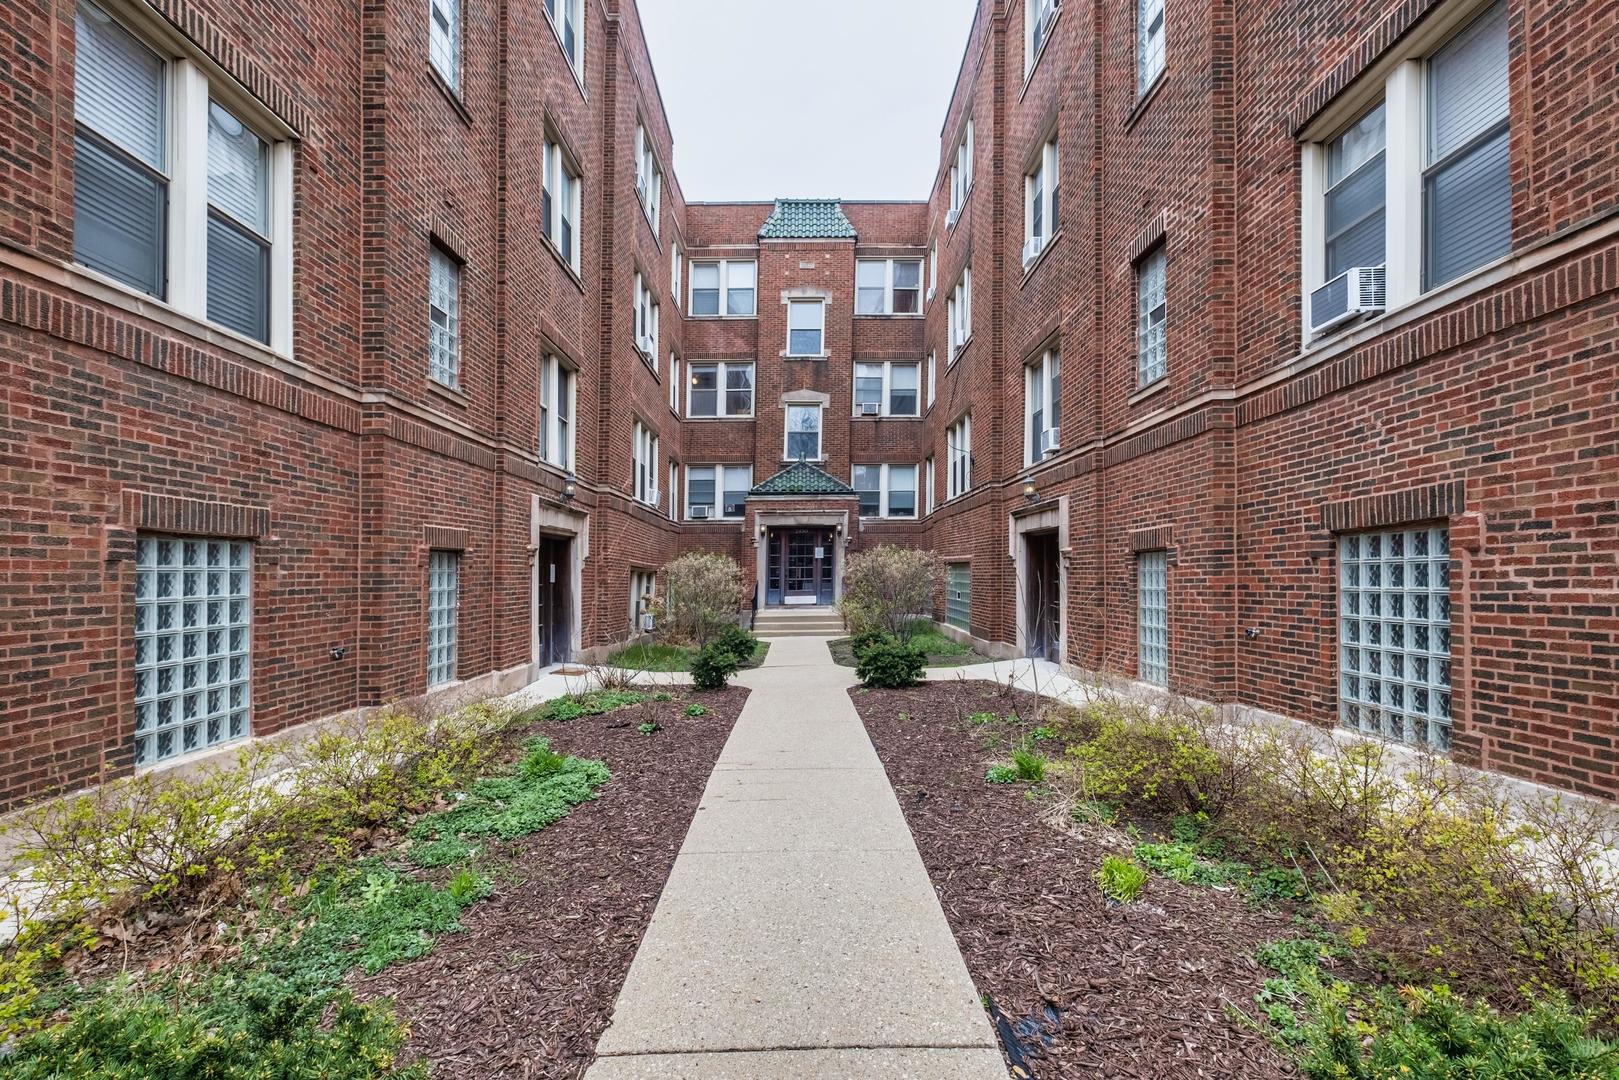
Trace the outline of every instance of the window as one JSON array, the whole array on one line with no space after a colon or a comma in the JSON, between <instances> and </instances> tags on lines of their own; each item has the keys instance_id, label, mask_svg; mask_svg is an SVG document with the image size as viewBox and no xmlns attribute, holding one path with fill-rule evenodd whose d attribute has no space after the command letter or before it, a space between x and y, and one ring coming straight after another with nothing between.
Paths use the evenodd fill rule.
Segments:
<instances>
[{"instance_id":1,"label":"window","mask_svg":"<svg viewBox=\"0 0 1619 1080\"><path fill-rule=\"evenodd\" d=\"M634 328L636 347L655 369L657 352L659 324L659 305L641 273L637 271L634 277Z\"/></svg>"},{"instance_id":2,"label":"window","mask_svg":"<svg viewBox=\"0 0 1619 1080\"><path fill-rule=\"evenodd\" d=\"M922 260L918 259L857 259L857 315L915 314L920 313Z\"/></svg>"},{"instance_id":3,"label":"window","mask_svg":"<svg viewBox=\"0 0 1619 1080\"><path fill-rule=\"evenodd\" d=\"M819 405L791 404L786 407L786 418L785 451L787 460L818 461L821 457L821 409Z\"/></svg>"},{"instance_id":4,"label":"window","mask_svg":"<svg viewBox=\"0 0 1619 1080\"><path fill-rule=\"evenodd\" d=\"M1139 387L1149 386L1165 376L1167 369L1167 356L1165 334L1166 308L1166 248L1161 244L1137 264L1136 281L1138 308L1137 362Z\"/></svg>"},{"instance_id":5,"label":"window","mask_svg":"<svg viewBox=\"0 0 1619 1080\"><path fill-rule=\"evenodd\" d=\"M287 353L291 347L290 143L266 137L242 111L215 96L198 64L151 48L98 6L82 1L76 12L74 247L78 263L190 314Z\"/></svg>"},{"instance_id":6,"label":"window","mask_svg":"<svg viewBox=\"0 0 1619 1080\"><path fill-rule=\"evenodd\" d=\"M886 465L854 465L851 471L851 484L859 497L859 513L865 517L916 517L917 465Z\"/></svg>"},{"instance_id":7,"label":"window","mask_svg":"<svg viewBox=\"0 0 1619 1080\"><path fill-rule=\"evenodd\" d=\"M668 380L668 401L670 409L678 415L680 407L680 397L682 384L681 377L681 363L676 353L671 352L670 356Z\"/></svg>"},{"instance_id":8,"label":"window","mask_svg":"<svg viewBox=\"0 0 1619 1080\"><path fill-rule=\"evenodd\" d=\"M717 518L736 519L744 517L746 498L753 485L752 465L715 465L711 466L693 466L688 470L687 518L696 520Z\"/></svg>"},{"instance_id":9,"label":"window","mask_svg":"<svg viewBox=\"0 0 1619 1080\"><path fill-rule=\"evenodd\" d=\"M950 171L951 198L950 209L947 219L947 228L954 225L964 207L973 179L974 133L972 120L968 118L962 137L957 146L954 163Z\"/></svg>"},{"instance_id":10,"label":"window","mask_svg":"<svg viewBox=\"0 0 1619 1080\"><path fill-rule=\"evenodd\" d=\"M788 355L817 357L823 355L824 337L825 302L818 300L793 300L789 302L788 321L789 332Z\"/></svg>"},{"instance_id":11,"label":"window","mask_svg":"<svg viewBox=\"0 0 1619 1080\"><path fill-rule=\"evenodd\" d=\"M1385 261L1385 164L1386 134L1384 106L1381 102L1327 145L1327 184L1325 194L1325 274L1329 280L1354 267L1382 266Z\"/></svg>"},{"instance_id":12,"label":"window","mask_svg":"<svg viewBox=\"0 0 1619 1080\"><path fill-rule=\"evenodd\" d=\"M582 208L582 186L578 170L574 168L560 145L548 136L543 142L544 168L542 198L542 226L544 233L569 266L579 272L581 240L578 227Z\"/></svg>"},{"instance_id":13,"label":"window","mask_svg":"<svg viewBox=\"0 0 1619 1080\"><path fill-rule=\"evenodd\" d=\"M930 351L927 362L927 389L926 404L928 408L932 407L936 399L936 380L937 376L936 353Z\"/></svg>"},{"instance_id":14,"label":"window","mask_svg":"<svg viewBox=\"0 0 1619 1080\"><path fill-rule=\"evenodd\" d=\"M1025 243L1022 255L1023 266L1028 267L1037 259L1058 228L1059 191L1058 150L1057 138L1054 134L1051 139L1044 143L1031 172L1025 176Z\"/></svg>"},{"instance_id":15,"label":"window","mask_svg":"<svg viewBox=\"0 0 1619 1080\"><path fill-rule=\"evenodd\" d=\"M1137 0L1137 82L1138 96L1144 96L1162 74L1165 64L1165 0Z\"/></svg>"},{"instance_id":16,"label":"window","mask_svg":"<svg viewBox=\"0 0 1619 1080\"><path fill-rule=\"evenodd\" d=\"M671 297L677 308L680 306L680 299L683 294L682 281L682 258L681 251L678 241L671 241L671 274L670 279Z\"/></svg>"},{"instance_id":17,"label":"window","mask_svg":"<svg viewBox=\"0 0 1619 1080\"><path fill-rule=\"evenodd\" d=\"M1164 687L1168 685L1167 554L1163 550L1142 552L1137 559L1138 583L1138 670L1141 681Z\"/></svg>"},{"instance_id":18,"label":"window","mask_svg":"<svg viewBox=\"0 0 1619 1080\"><path fill-rule=\"evenodd\" d=\"M938 248L936 240L930 245L928 273L927 299L930 304L935 294L938 277Z\"/></svg>"},{"instance_id":19,"label":"window","mask_svg":"<svg viewBox=\"0 0 1619 1080\"><path fill-rule=\"evenodd\" d=\"M750 261L692 261L692 290L689 313L694 316L715 316L719 315L753 317L756 311L756 262Z\"/></svg>"},{"instance_id":20,"label":"window","mask_svg":"<svg viewBox=\"0 0 1619 1080\"><path fill-rule=\"evenodd\" d=\"M1025 77L1032 71L1049 39L1050 29L1059 9L1058 0L1025 0Z\"/></svg>"},{"instance_id":21,"label":"window","mask_svg":"<svg viewBox=\"0 0 1619 1080\"><path fill-rule=\"evenodd\" d=\"M947 563L946 592L946 623L960 629L970 631L971 599L971 582L970 563L964 562Z\"/></svg>"},{"instance_id":22,"label":"window","mask_svg":"<svg viewBox=\"0 0 1619 1080\"><path fill-rule=\"evenodd\" d=\"M1026 367L1025 410L1025 465L1035 465L1060 446L1061 394L1060 353L1054 348L1049 349Z\"/></svg>"},{"instance_id":23,"label":"window","mask_svg":"<svg viewBox=\"0 0 1619 1080\"><path fill-rule=\"evenodd\" d=\"M636 138L635 179L637 195L652 227L654 236L658 236L662 174L654 154L651 138L644 125L638 125Z\"/></svg>"},{"instance_id":24,"label":"window","mask_svg":"<svg viewBox=\"0 0 1619 1080\"><path fill-rule=\"evenodd\" d=\"M430 30L429 54L432 65L448 86L456 91L460 92L461 44L461 15L460 0L429 0Z\"/></svg>"},{"instance_id":25,"label":"window","mask_svg":"<svg viewBox=\"0 0 1619 1080\"><path fill-rule=\"evenodd\" d=\"M1449 749L1451 724L1450 589L1449 536L1445 527L1391 530L1340 537L1340 707L1342 724L1356 730L1439 750Z\"/></svg>"},{"instance_id":26,"label":"window","mask_svg":"<svg viewBox=\"0 0 1619 1080\"><path fill-rule=\"evenodd\" d=\"M1509 171L1509 108L1507 10L1500 0L1430 58L1427 68L1428 136L1423 177L1424 242L1423 287L1432 289L1508 252L1511 238L1511 189Z\"/></svg>"},{"instance_id":27,"label":"window","mask_svg":"<svg viewBox=\"0 0 1619 1080\"><path fill-rule=\"evenodd\" d=\"M931 453L925 460L923 464L925 492L925 514L931 514L935 506L936 493L935 460Z\"/></svg>"},{"instance_id":28,"label":"window","mask_svg":"<svg viewBox=\"0 0 1619 1080\"><path fill-rule=\"evenodd\" d=\"M643 617L652 612L652 601L655 591L655 571L647 570L632 570L630 575L629 606L630 630L632 634L642 632L647 629Z\"/></svg>"},{"instance_id":29,"label":"window","mask_svg":"<svg viewBox=\"0 0 1619 1080\"><path fill-rule=\"evenodd\" d=\"M553 355L546 354L541 356L539 378L539 455L541 459L564 470L572 470L574 458L574 439L573 416L575 410L576 378L574 371Z\"/></svg>"},{"instance_id":30,"label":"window","mask_svg":"<svg viewBox=\"0 0 1619 1080\"><path fill-rule=\"evenodd\" d=\"M754 393L754 365L750 362L731 362L697 363L690 364L690 386L687 415L696 418L746 417L753 415Z\"/></svg>"},{"instance_id":31,"label":"window","mask_svg":"<svg viewBox=\"0 0 1619 1080\"><path fill-rule=\"evenodd\" d=\"M881 362L859 362L854 365L853 401L855 416L896 416L911 417L919 415L919 387L920 365L910 362L885 361Z\"/></svg>"},{"instance_id":32,"label":"window","mask_svg":"<svg viewBox=\"0 0 1619 1080\"><path fill-rule=\"evenodd\" d=\"M659 472L658 467L660 441L658 435L636 419L633 426L634 466L634 496L637 501L655 507L659 505L661 494L657 486Z\"/></svg>"},{"instance_id":33,"label":"window","mask_svg":"<svg viewBox=\"0 0 1619 1080\"><path fill-rule=\"evenodd\" d=\"M681 490L680 481L680 464L672 459L669 464L668 477L668 516L671 521L679 521L678 494Z\"/></svg>"},{"instance_id":34,"label":"window","mask_svg":"<svg viewBox=\"0 0 1619 1080\"><path fill-rule=\"evenodd\" d=\"M947 429L947 499L951 499L968 492L971 482L971 414L962 417Z\"/></svg>"},{"instance_id":35,"label":"window","mask_svg":"<svg viewBox=\"0 0 1619 1080\"><path fill-rule=\"evenodd\" d=\"M971 267L964 269L962 277L955 287L947 304L947 322L948 342L947 365L955 362L961 349L971 337L972 330L971 315Z\"/></svg>"},{"instance_id":36,"label":"window","mask_svg":"<svg viewBox=\"0 0 1619 1080\"><path fill-rule=\"evenodd\" d=\"M430 551L427 640L427 685L429 689L456 681L457 667L460 553L452 551Z\"/></svg>"},{"instance_id":37,"label":"window","mask_svg":"<svg viewBox=\"0 0 1619 1080\"><path fill-rule=\"evenodd\" d=\"M461 268L447 253L435 245L430 250L429 308L430 324L428 371L430 378L448 387L459 388L460 302Z\"/></svg>"},{"instance_id":38,"label":"window","mask_svg":"<svg viewBox=\"0 0 1619 1080\"><path fill-rule=\"evenodd\" d=\"M251 702L251 544L219 539L187 539L142 535L137 540L135 587L135 765L147 766L244 737L249 733Z\"/></svg>"},{"instance_id":39,"label":"window","mask_svg":"<svg viewBox=\"0 0 1619 1080\"><path fill-rule=\"evenodd\" d=\"M577 75L582 74L583 54L583 37L582 0L544 0L544 5L565 55Z\"/></svg>"}]
</instances>

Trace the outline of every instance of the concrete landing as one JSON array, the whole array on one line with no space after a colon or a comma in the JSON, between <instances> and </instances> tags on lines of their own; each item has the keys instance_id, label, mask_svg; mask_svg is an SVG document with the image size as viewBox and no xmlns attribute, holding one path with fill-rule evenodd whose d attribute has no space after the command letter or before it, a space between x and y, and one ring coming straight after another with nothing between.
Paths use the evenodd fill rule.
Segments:
<instances>
[{"instance_id":1,"label":"concrete landing","mask_svg":"<svg viewBox=\"0 0 1619 1080\"><path fill-rule=\"evenodd\" d=\"M871 1077L886 1080L1004 1080L1007 1074L995 1040L880 762L846 693L854 674L832 663L823 638L785 638L775 641L764 665L737 677L753 691L718 761L586 1079Z\"/></svg>"}]
</instances>

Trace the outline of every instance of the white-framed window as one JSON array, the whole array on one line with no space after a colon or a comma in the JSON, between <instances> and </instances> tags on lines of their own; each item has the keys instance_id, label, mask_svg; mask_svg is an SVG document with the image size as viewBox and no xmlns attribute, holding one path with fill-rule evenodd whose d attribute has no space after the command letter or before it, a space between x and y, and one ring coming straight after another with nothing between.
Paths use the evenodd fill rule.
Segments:
<instances>
[{"instance_id":1,"label":"white-framed window","mask_svg":"<svg viewBox=\"0 0 1619 1080\"><path fill-rule=\"evenodd\" d=\"M1049 348L1025 367L1025 465L1034 465L1060 448L1061 402L1061 366L1059 349Z\"/></svg>"},{"instance_id":2,"label":"white-framed window","mask_svg":"<svg viewBox=\"0 0 1619 1080\"><path fill-rule=\"evenodd\" d=\"M1165 22L1165 0L1137 0L1137 47L1136 51L1138 96L1143 96L1150 90L1164 70L1166 55Z\"/></svg>"},{"instance_id":3,"label":"white-framed window","mask_svg":"<svg viewBox=\"0 0 1619 1080\"><path fill-rule=\"evenodd\" d=\"M936 499L936 480L935 457L929 454L923 464L925 498L924 507L924 514L930 514L934 511Z\"/></svg>"},{"instance_id":4,"label":"white-framed window","mask_svg":"<svg viewBox=\"0 0 1619 1080\"><path fill-rule=\"evenodd\" d=\"M429 271L429 339L428 374L431 379L450 388L460 388L460 334L461 266L446 252L435 244L430 246Z\"/></svg>"},{"instance_id":5,"label":"white-framed window","mask_svg":"<svg viewBox=\"0 0 1619 1080\"><path fill-rule=\"evenodd\" d=\"M462 13L460 0L428 0L430 28L429 55L432 65L450 88L459 92L461 87L462 37Z\"/></svg>"},{"instance_id":6,"label":"white-framed window","mask_svg":"<svg viewBox=\"0 0 1619 1080\"><path fill-rule=\"evenodd\" d=\"M134 755L137 768L154 764L248 736L250 730L251 696L252 546L241 540L181 538L143 534L137 538L135 577Z\"/></svg>"},{"instance_id":7,"label":"white-framed window","mask_svg":"<svg viewBox=\"0 0 1619 1080\"><path fill-rule=\"evenodd\" d=\"M969 118L966 123L956 149L955 156L950 172L951 200L947 226L953 226L960 215L972 186L974 161L974 122Z\"/></svg>"},{"instance_id":8,"label":"white-framed window","mask_svg":"<svg viewBox=\"0 0 1619 1080\"><path fill-rule=\"evenodd\" d=\"M947 474L947 500L969 492L971 484L971 415L966 413L946 430Z\"/></svg>"},{"instance_id":9,"label":"white-framed window","mask_svg":"<svg viewBox=\"0 0 1619 1080\"><path fill-rule=\"evenodd\" d=\"M784 452L786 460L819 461L822 455L821 432L821 406L817 404L788 404L785 408L786 415Z\"/></svg>"},{"instance_id":10,"label":"white-framed window","mask_svg":"<svg viewBox=\"0 0 1619 1080\"><path fill-rule=\"evenodd\" d=\"M1303 148L1302 262L1305 291L1305 339L1316 338L1356 318L1396 309L1509 253L1512 240L1510 153L1508 16L1504 0L1455 14L1448 35L1442 26L1387 60L1382 80L1329 108Z\"/></svg>"},{"instance_id":11,"label":"white-framed window","mask_svg":"<svg viewBox=\"0 0 1619 1080\"><path fill-rule=\"evenodd\" d=\"M751 465L708 465L690 467L687 472L687 520L720 519L739 519L745 516L746 498L753 485L753 470Z\"/></svg>"},{"instance_id":12,"label":"white-framed window","mask_svg":"<svg viewBox=\"0 0 1619 1080\"><path fill-rule=\"evenodd\" d=\"M1136 284L1138 319L1137 336L1137 363L1138 387L1146 387L1164 377L1167 371L1167 352L1165 326L1167 316L1166 289L1167 267L1166 244L1160 244L1136 265Z\"/></svg>"},{"instance_id":13,"label":"white-framed window","mask_svg":"<svg viewBox=\"0 0 1619 1080\"><path fill-rule=\"evenodd\" d=\"M1028 267L1038 258L1051 238L1058 231L1059 193L1059 154L1057 137L1055 133L1043 145L1030 170L1025 176L1025 243L1022 254L1023 266Z\"/></svg>"},{"instance_id":14,"label":"white-framed window","mask_svg":"<svg viewBox=\"0 0 1619 1080\"><path fill-rule=\"evenodd\" d=\"M1169 653L1167 607L1167 551L1142 551L1137 557L1138 627L1138 673L1141 681L1163 687L1168 687Z\"/></svg>"},{"instance_id":15,"label":"white-framed window","mask_svg":"<svg viewBox=\"0 0 1619 1080\"><path fill-rule=\"evenodd\" d=\"M575 371L554 354L542 354L539 368L539 458L566 471L573 469L575 442L574 416L576 408L577 379Z\"/></svg>"},{"instance_id":16,"label":"white-framed window","mask_svg":"<svg viewBox=\"0 0 1619 1080\"><path fill-rule=\"evenodd\" d=\"M656 572L651 570L632 569L630 574L629 607L630 630L632 634L643 632L646 628L643 617L651 612L652 601L655 595Z\"/></svg>"},{"instance_id":17,"label":"white-framed window","mask_svg":"<svg viewBox=\"0 0 1619 1080\"><path fill-rule=\"evenodd\" d=\"M963 630L970 630L971 606L971 577L970 562L951 562L946 566L946 623Z\"/></svg>"},{"instance_id":18,"label":"white-framed window","mask_svg":"<svg viewBox=\"0 0 1619 1080\"><path fill-rule=\"evenodd\" d=\"M134 32L106 8L81 0L76 9L74 224L75 261L115 281L282 353L291 353L292 146L281 125L259 110L232 84L213 85L178 35L151 38Z\"/></svg>"},{"instance_id":19,"label":"white-framed window","mask_svg":"<svg viewBox=\"0 0 1619 1080\"><path fill-rule=\"evenodd\" d=\"M682 302L683 290L682 278L683 262L681 249L677 240L671 240L671 265L670 288L672 301L678 310Z\"/></svg>"},{"instance_id":20,"label":"white-framed window","mask_svg":"<svg viewBox=\"0 0 1619 1080\"><path fill-rule=\"evenodd\" d=\"M1032 71L1049 39L1050 31L1060 7L1058 0L1025 0L1025 66L1025 78Z\"/></svg>"},{"instance_id":21,"label":"white-framed window","mask_svg":"<svg viewBox=\"0 0 1619 1080\"><path fill-rule=\"evenodd\" d=\"M633 279L634 327L636 346L646 361L656 369L660 310L654 294L641 273L637 271Z\"/></svg>"},{"instance_id":22,"label":"white-framed window","mask_svg":"<svg viewBox=\"0 0 1619 1080\"><path fill-rule=\"evenodd\" d=\"M1442 527L1392 529L1340 536L1340 714L1343 725L1363 732L1438 750L1449 749L1452 716L1450 562L1448 529Z\"/></svg>"},{"instance_id":23,"label":"white-framed window","mask_svg":"<svg viewBox=\"0 0 1619 1080\"><path fill-rule=\"evenodd\" d=\"M972 331L972 315L971 308L972 276L970 266L965 268L947 303L947 327L948 339L947 366L954 363L963 347L970 338Z\"/></svg>"},{"instance_id":24,"label":"white-framed window","mask_svg":"<svg viewBox=\"0 0 1619 1080\"><path fill-rule=\"evenodd\" d=\"M920 314L921 309L921 287L922 259L858 259L856 266L856 315Z\"/></svg>"},{"instance_id":25,"label":"white-framed window","mask_svg":"<svg viewBox=\"0 0 1619 1080\"><path fill-rule=\"evenodd\" d=\"M693 418L739 418L752 416L754 411L754 363L735 361L723 362L693 362L689 365L690 385L688 394L687 415Z\"/></svg>"},{"instance_id":26,"label":"white-framed window","mask_svg":"<svg viewBox=\"0 0 1619 1080\"><path fill-rule=\"evenodd\" d=\"M558 142L547 136L543 143L542 226L546 237L561 255L566 263L576 271L580 271L581 240L579 227L582 210L582 183L579 172Z\"/></svg>"},{"instance_id":27,"label":"white-framed window","mask_svg":"<svg viewBox=\"0 0 1619 1080\"><path fill-rule=\"evenodd\" d=\"M756 290L757 266L755 260L693 260L689 314L694 317L730 316L735 317L754 317L756 313Z\"/></svg>"},{"instance_id":28,"label":"white-framed window","mask_svg":"<svg viewBox=\"0 0 1619 1080\"><path fill-rule=\"evenodd\" d=\"M855 362L854 369L853 394L854 412L855 416L914 417L920 415L919 398L920 365L914 362L892 361Z\"/></svg>"},{"instance_id":29,"label":"white-framed window","mask_svg":"<svg viewBox=\"0 0 1619 1080\"><path fill-rule=\"evenodd\" d=\"M581 79L583 74L584 38L583 0L544 0L544 6L563 51L570 65Z\"/></svg>"},{"instance_id":30,"label":"white-framed window","mask_svg":"<svg viewBox=\"0 0 1619 1080\"><path fill-rule=\"evenodd\" d=\"M917 465L871 464L851 466L851 484L859 498L859 514L864 517L884 517L913 518L917 516Z\"/></svg>"},{"instance_id":31,"label":"white-framed window","mask_svg":"<svg viewBox=\"0 0 1619 1080\"><path fill-rule=\"evenodd\" d=\"M938 277L938 247L936 238L930 245L928 264L927 300L930 304L935 296Z\"/></svg>"},{"instance_id":32,"label":"white-framed window","mask_svg":"<svg viewBox=\"0 0 1619 1080\"><path fill-rule=\"evenodd\" d=\"M680 399L683 383L681 377L682 364L677 354L671 351L670 355L668 381L668 402L670 409L678 415L680 410Z\"/></svg>"},{"instance_id":33,"label":"white-framed window","mask_svg":"<svg viewBox=\"0 0 1619 1080\"><path fill-rule=\"evenodd\" d=\"M429 579L427 621L427 685L429 689L454 682L457 676L460 552L433 549L429 554Z\"/></svg>"},{"instance_id":34,"label":"white-framed window","mask_svg":"<svg viewBox=\"0 0 1619 1080\"><path fill-rule=\"evenodd\" d=\"M935 352L930 351L927 362L926 408L931 408L935 402L936 398L937 365Z\"/></svg>"},{"instance_id":35,"label":"white-framed window","mask_svg":"<svg viewBox=\"0 0 1619 1080\"><path fill-rule=\"evenodd\" d=\"M681 482L681 467L679 463L671 458L668 469L668 485L666 489L668 493L668 516L671 521L678 521L680 512L679 505L679 493L682 489Z\"/></svg>"},{"instance_id":36,"label":"white-framed window","mask_svg":"<svg viewBox=\"0 0 1619 1080\"><path fill-rule=\"evenodd\" d=\"M658 488L660 439L656 433L637 419L633 424L634 480L634 496L637 501L655 507L659 506L661 493Z\"/></svg>"},{"instance_id":37,"label":"white-framed window","mask_svg":"<svg viewBox=\"0 0 1619 1080\"><path fill-rule=\"evenodd\" d=\"M824 355L825 300L817 299L793 299L788 302L788 356L818 357Z\"/></svg>"},{"instance_id":38,"label":"white-framed window","mask_svg":"<svg viewBox=\"0 0 1619 1080\"><path fill-rule=\"evenodd\" d=\"M652 227L654 236L659 235L662 173L655 155L650 134L643 124L638 124L636 136L635 181L637 195Z\"/></svg>"}]
</instances>

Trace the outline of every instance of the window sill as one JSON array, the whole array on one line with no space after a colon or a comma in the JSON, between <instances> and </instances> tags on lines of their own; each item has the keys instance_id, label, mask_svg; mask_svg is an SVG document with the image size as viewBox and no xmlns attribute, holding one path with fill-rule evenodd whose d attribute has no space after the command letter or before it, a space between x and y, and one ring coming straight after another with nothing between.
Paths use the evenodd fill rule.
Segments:
<instances>
[{"instance_id":1,"label":"window sill","mask_svg":"<svg viewBox=\"0 0 1619 1080\"><path fill-rule=\"evenodd\" d=\"M757 314L741 315L718 314L712 315L685 314L685 318L690 320L713 321L744 321L757 320Z\"/></svg>"},{"instance_id":2,"label":"window sill","mask_svg":"<svg viewBox=\"0 0 1619 1080\"><path fill-rule=\"evenodd\" d=\"M1155 396L1168 389L1169 383L1167 373L1146 386L1139 389L1127 397L1127 404L1133 406Z\"/></svg>"},{"instance_id":3,"label":"window sill","mask_svg":"<svg viewBox=\"0 0 1619 1080\"><path fill-rule=\"evenodd\" d=\"M1127 132L1133 128L1154 100L1167 80L1167 67L1160 71L1152 83L1139 96L1135 105L1124 121L1123 128Z\"/></svg>"},{"instance_id":4,"label":"window sill","mask_svg":"<svg viewBox=\"0 0 1619 1080\"><path fill-rule=\"evenodd\" d=\"M78 263L58 264L70 277L63 283L74 291L112 305L128 313L148 318L226 349L262 362L282 361L296 363L293 354L181 309L168 301L135 289L105 274ZM111 291L104 294L98 287Z\"/></svg>"},{"instance_id":5,"label":"window sill","mask_svg":"<svg viewBox=\"0 0 1619 1080\"><path fill-rule=\"evenodd\" d=\"M728 525L733 526L745 522L746 518L742 516L723 516L719 517L699 518L683 518L681 523L696 525Z\"/></svg>"},{"instance_id":6,"label":"window sill","mask_svg":"<svg viewBox=\"0 0 1619 1080\"><path fill-rule=\"evenodd\" d=\"M925 318L924 312L906 313L857 313L853 316L858 319L877 319L910 320Z\"/></svg>"},{"instance_id":7,"label":"window sill","mask_svg":"<svg viewBox=\"0 0 1619 1080\"><path fill-rule=\"evenodd\" d=\"M636 200L641 209L643 218L649 227L655 244L661 252L662 246L659 224L655 219L652 212L637 191Z\"/></svg>"},{"instance_id":8,"label":"window sill","mask_svg":"<svg viewBox=\"0 0 1619 1080\"><path fill-rule=\"evenodd\" d=\"M782 351L779 355L781 358L791 360L805 360L809 361L820 360L829 360L832 354L825 352L814 354L798 354Z\"/></svg>"},{"instance_id":9,"label":"window sill","mask_svg":"<svg viewBox=\"0 0 1619 1080\"><path fill-rule=\"evenodd\" d=\"M756 419L755 414L749 414L730 416L693 416L689 414L683 419L693 423L706 423L750 421Z\"/></svg>"},{"instance_id":10,"label":"window sill","mask_svg":"<svg viewBox=\"0 0 1619 1080\"><path fill-rule=\"evenodd\" d=\"M459 92L451 86L436 66L429 62L428 67L433 83L460 117L466 126L470 128L473 124L473 117L462 100Z\"/></svg>"},{"instance_id":11,"label":"window sill","mask_svg":"<svg viewBox=\"0 0 1619 1080\"><path fill-rule=\"evenodd\" d=\"M428 375L425 381L429 391L438 396L456 405L464 408L471 405L471 396L458 387L452 387Z\"/></svg>"},{"instance_id":12,"label":"window sill","mask_svg":"<svg viewBox=\"0 0 1619 1080\"><path fill-rule=\"evenodd\" d=\"M852 413L850 419L857 421L868 421L875 422L884 420L907 421L920 421L923 417L918 414L881 414L876 416L864 415L857 413Z\"/></svg>"},{"instance_id":13,"label":"window sill","mask_svg":"<svg viewBox=\"0 0 1619 1080\"><path fill-rule=\"evenodd\" d=\"M1020 284L1020 289L1030 280L1047 259L1050 253L1057 245L1064 235L1060 227L1047 241L1035 259L1024 268Z\"/></svg>"},{"instance_id":14,"label":"window sill","mask_svg":"<svg viewBox=\"0 0 1619 1080\"><path fill-rule=\"evenodd\" d=\"M550 237L542 233L542 245L548 250L559 265L566 273L577 289L583 294L586 288L582 275L563 254Z\"/></svg>"}]
</instances>

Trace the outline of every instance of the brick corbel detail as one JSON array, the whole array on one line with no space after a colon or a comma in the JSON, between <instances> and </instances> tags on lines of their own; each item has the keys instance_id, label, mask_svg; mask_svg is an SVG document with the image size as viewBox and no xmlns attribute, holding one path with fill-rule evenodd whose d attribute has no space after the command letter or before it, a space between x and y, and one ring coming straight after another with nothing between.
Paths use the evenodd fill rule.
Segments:
<instances>
[{"instance_id":1,"label":"brick corbel detail","mask_svg":"<svg viewBox=\"0 0 1619 1080\"><path fill-rule=\"evenodd\" d=\"M463 552L469 547L469 532L464 529L435 526L424 526L424 543L427 549Z\"/></svg>"},{"instance_id":2,"label":"brick corbel detail","mask_svg":"<svg viewBox=\"0 0 1619 1080\"><path fill-rule=\"evenodd\" d=\"M1159 550L1170 550L1173 546L1173 525L1162 525L1132 531L1129 535L1129 550L1134 554Z\"/></svg>"},{"instance_id":3,"label":"brick corbel detail","mask_svg":"<svg viewBox=\"0 0 1619 1080\"><path fill-rule=\"evenodd\" d=\"M1132 265L1138 262L1164 239L1167 233L1167 214L1161 210L1143 229L1130 244L1128 262Z\"/></svg>"},{"instance_id":4,"label":"brick corbel detail","mask_svg":"<svg viewBox=\"0 0 1619 1080\"><path fill-rule=\"evenodd\" d=\"M1465 513L1465 483L1462 479L1393 493L1327 503L1322 509L1322 528L1331 534L1397 526L1435 520L1455 518Z\"/></svg>"},{"instance_id":5,"label":"brick corbel detail","mask_svg":"<svg viewBox=\"0 0 1619 1080\"><path fill-rule=\"evenodd\" d=\"M271 529L269 508L240 504L192 499L126 489L123 493L123 519L131 529L141 532L159 532L185 536L257 540L266 537Z\"/></svg>"}]
</instances>

